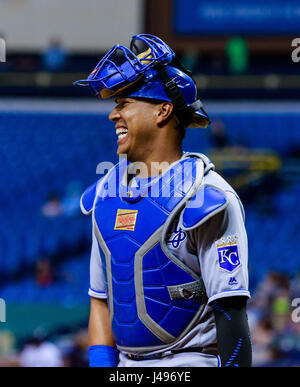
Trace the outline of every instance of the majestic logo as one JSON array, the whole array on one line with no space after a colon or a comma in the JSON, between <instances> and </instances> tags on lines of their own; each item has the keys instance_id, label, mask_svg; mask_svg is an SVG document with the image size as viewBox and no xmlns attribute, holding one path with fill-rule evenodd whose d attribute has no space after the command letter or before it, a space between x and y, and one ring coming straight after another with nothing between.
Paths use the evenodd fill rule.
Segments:
<instances>
[{"instance_id":1,"label":"majestic logo","mask_svg":"<svg viewBox=\"0 0 300 387\"><path fill-rule=\"evenodd\" d=\"M216 242L216 246L218 254L219 262L219 266L223 269L227 271L231 272L237 268L240 264L239 255L238 251L237 236L228 236L227 238L223 238L220 240Z\"/></svg>"},{"instance_id":2,"label":"majestic logo","mask_svg":"<svg viewBox=\"0 0 300 387\"><path fill-rule=\"evenodd\" d=\"M238 283L238 282L235 277L230 277L228 284L229 285L237 285Z\"/></svg>"},{"instance_id":3,"label":"majestic logo","mask_svg":"<svg viewBox=\"0 0 300 387\"><path fill-rule=\"evenodd\" d=\"M171 238L167 243L172 245L173 248L178 248L182 242L186 239L186 233L179 227L178 229L178 225L177 225L172 234Z\"/></svg>"},{"instance_id":4,"label":"majestic logo","mask_svg":"<svg viewBox=\"0 0 300 387\"><path fill-rule=\"evenodd\" d=\"M118 209L116 219L114 230L125 230L134 231L136 223L137 215L138 211L136 210L130 210Z\"/></svg>"}]
</instances>

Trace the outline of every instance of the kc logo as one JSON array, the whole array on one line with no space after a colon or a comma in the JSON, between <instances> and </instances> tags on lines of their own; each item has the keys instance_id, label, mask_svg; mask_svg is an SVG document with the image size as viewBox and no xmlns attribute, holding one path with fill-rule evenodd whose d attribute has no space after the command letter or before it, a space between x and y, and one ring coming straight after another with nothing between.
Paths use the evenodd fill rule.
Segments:
<instances>
[{"instance_id":1,"label":"kc logo","mask_svg":"<svg viewBox=\"0 0 300 387\"><path fill-rule=\"evenodd\" d=\"M231 272L239 266L240 264L238 249L237 241L237 237L235 235L234 237L228 236L227 238L223 238L220 240L216 242L217 252L218 252L219 264L220 267L225 270Z\"/></svg>"}]
</instances>

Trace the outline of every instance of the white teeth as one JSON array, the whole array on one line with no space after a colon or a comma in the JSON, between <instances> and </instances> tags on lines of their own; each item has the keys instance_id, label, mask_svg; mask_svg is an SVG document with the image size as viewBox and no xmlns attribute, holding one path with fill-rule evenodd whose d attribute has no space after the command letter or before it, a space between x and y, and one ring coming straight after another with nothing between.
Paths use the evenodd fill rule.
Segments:
<instances>
[{"instance_id":1,"label":"white teeth","mask_svg":"<svg viewBox=\"0 0 300 387\"><path fill-rule=\"evenodd\" d=\"M118 141L119 140L123 138L126 137L127 133L128 133L128 129L125 127L121 127L116 129L116 133L118 137Z\"/></svg>"},{"instance_id":2,"label":"white teeth","mask_svg":"<svg viewBox=\"0 0 300 387\"><path fill-rule=\"evenodd\" d=\"M126 128L119 128L117 129L116 130L116 134L118 135L122 134L126 134L128 131L128 129Z\"/></svg>"}]
</instances>

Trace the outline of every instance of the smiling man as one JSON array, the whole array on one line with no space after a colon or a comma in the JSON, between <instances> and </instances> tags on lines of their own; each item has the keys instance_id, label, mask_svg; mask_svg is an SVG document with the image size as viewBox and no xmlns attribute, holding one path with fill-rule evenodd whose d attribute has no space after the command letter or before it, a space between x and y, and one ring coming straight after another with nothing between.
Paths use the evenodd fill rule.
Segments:
<instances>
[{"instance_id":1,"label":"smiling man","mask_svg":"<svg viewBox=\"0 0 300 387\"><path fill-rule=\"evenodd\" d=\"M170 163L180 159L182 155L181 143L182 139L182 134L176 125L177 120L174 114L173 106L171 102L163 101L155 102L146 98L120 97L116 99L116 106L109 115L109 119L115 123L116 133L118 136L118 144L117 155L127 154L127 159L131 162L140 162L144 163L150 176L155 166L154 162L159 163L165 162ZM155 174L159 173L155 169Z\"/></svg>"},{"instance_id":2,"label":"smiling man","mask_svg":"<svg viewBox=\"0 0 300 387\"><path fill-rule=\"evenodd\" d=\"M84 192L81 199L82 213L93 215L93 239L90 269L90 287L91 305L89 326L90 366L164 367L251 366L251 346L246 311L246 302L248 298L247 243L243 207L236 193L228 183L215 172L213 163L203 154L182 152L182 142L187 127L206 128L210 121L197 96L196 85L189 72L184 69L169 46L155 36L142 34L133 37L130 48L118 45L113 47L98 64L87 79L75 84L90 86L99 98L115 98L116 105L108 117L115 125L120 162L103 177ZM141 42L145 45L143 49L138 48Z\"/></svg>"}]
</instances>

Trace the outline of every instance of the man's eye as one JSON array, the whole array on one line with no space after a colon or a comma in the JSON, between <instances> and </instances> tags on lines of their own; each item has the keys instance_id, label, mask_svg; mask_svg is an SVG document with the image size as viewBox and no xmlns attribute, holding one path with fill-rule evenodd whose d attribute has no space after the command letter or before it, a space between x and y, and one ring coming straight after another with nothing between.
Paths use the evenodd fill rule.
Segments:
<instances>
[{"instance_id":1,"label":"man's eye","mask_svg":"<svg viewBox=\"0 0 300 387\"><path fill-rule=\"evenodd\" d=\"M124 107L128 104L128 101L123 101L118 104L118 108L122 109Z\"/></svg>"}]
</instances>

